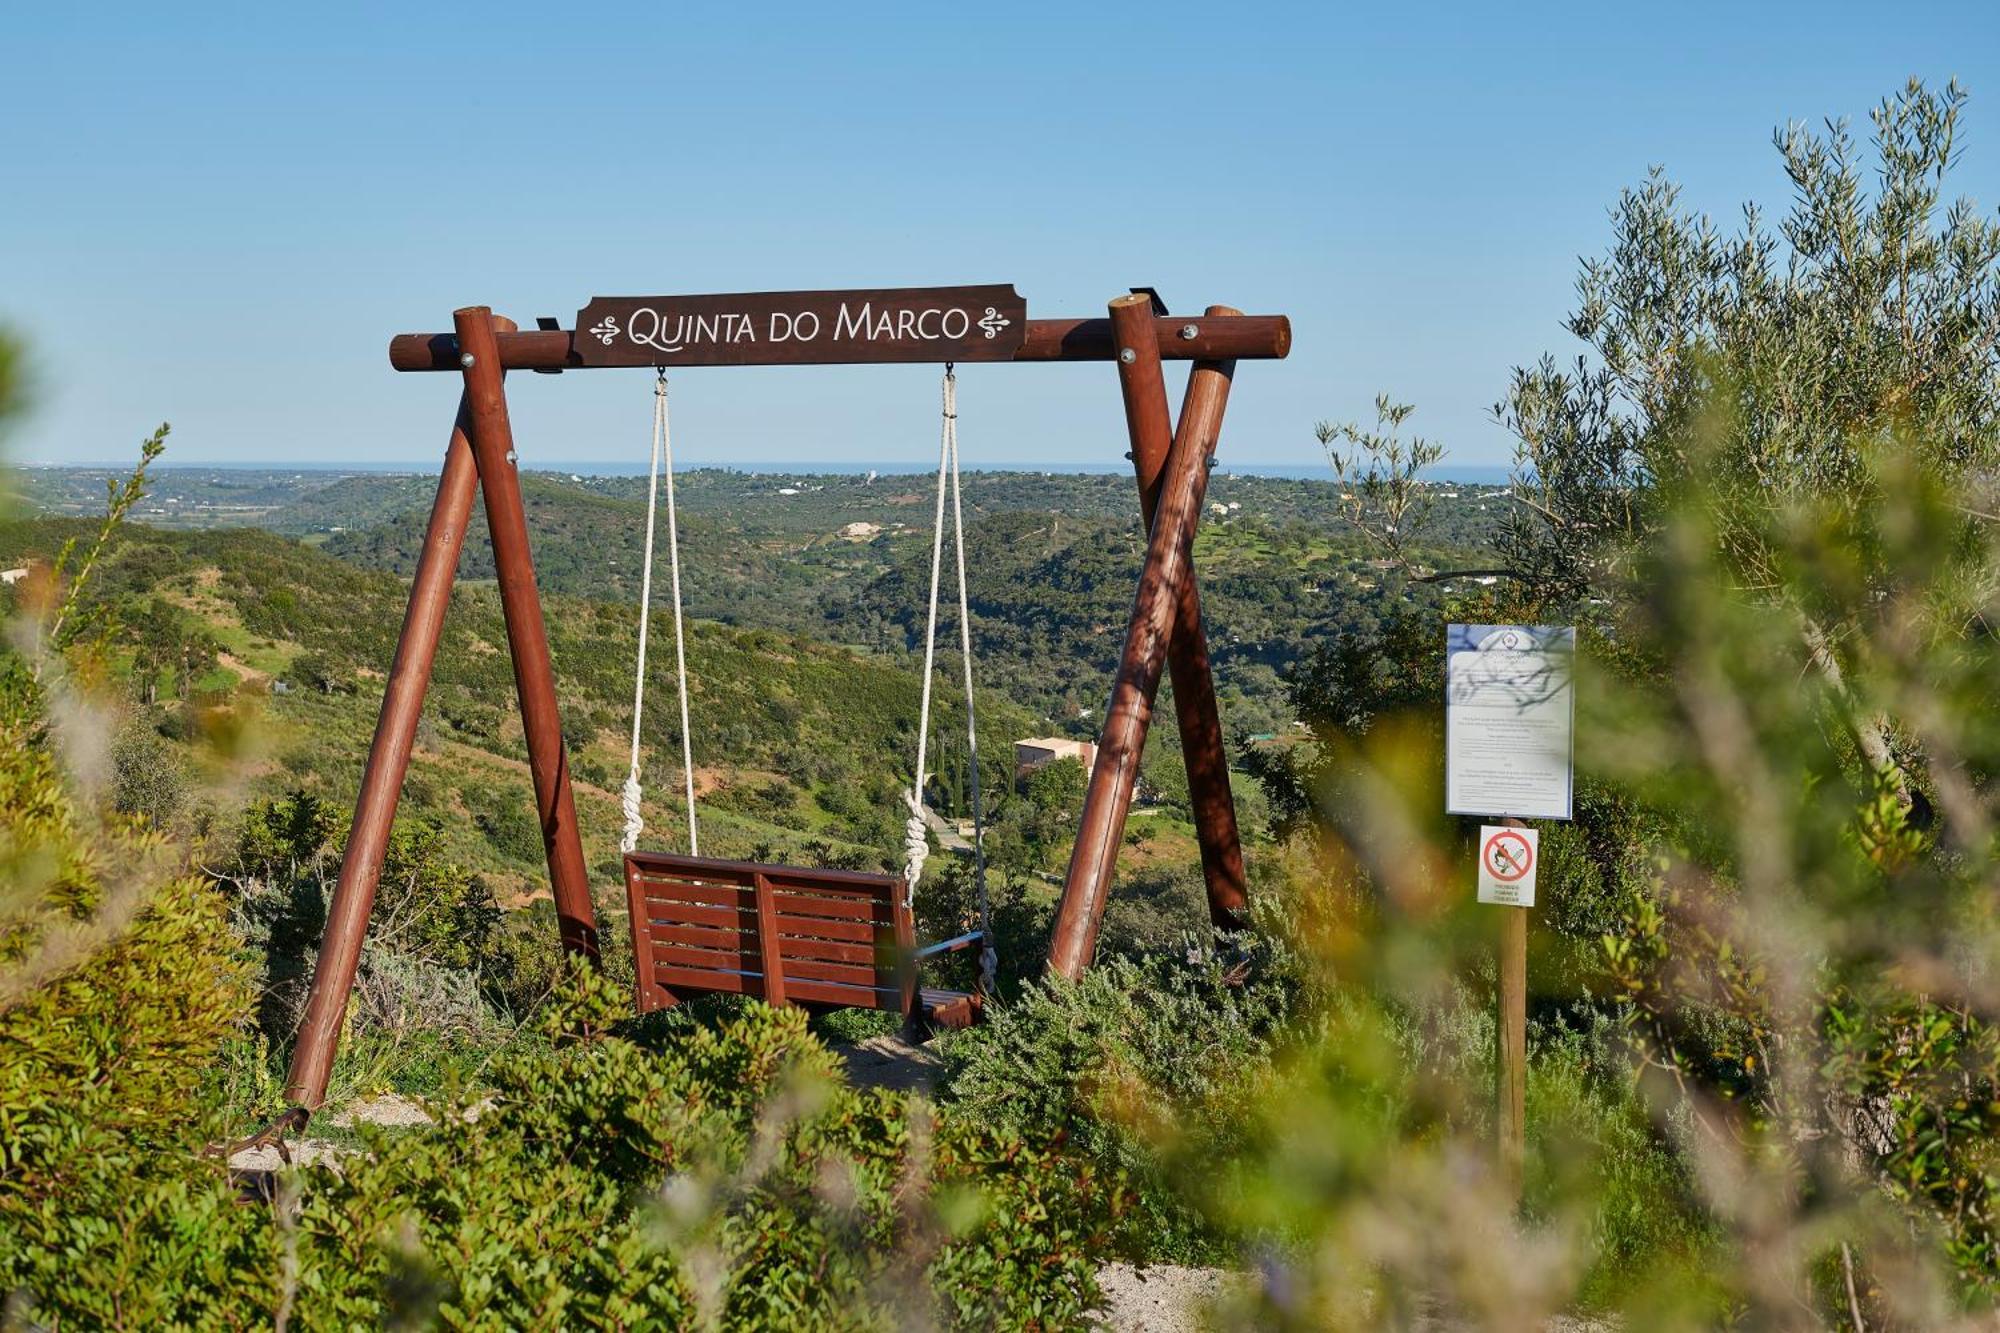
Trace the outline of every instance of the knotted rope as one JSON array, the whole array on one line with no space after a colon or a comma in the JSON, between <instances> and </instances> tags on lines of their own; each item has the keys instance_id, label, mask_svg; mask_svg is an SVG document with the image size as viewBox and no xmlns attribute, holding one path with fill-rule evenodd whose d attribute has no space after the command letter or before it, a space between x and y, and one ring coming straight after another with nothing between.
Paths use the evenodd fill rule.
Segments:
<instances>
[{"instance_id":1,"label":"knotted rope","mask_svg":"<svg viewBox=\"0 0 2000 1333\"><path fill-rule=\"evenodd\" d=\"M990 994L994 987L998 956L993 946L983 843L984 821L977 746L967 572L964 547L954 368L948 364L942 382L942 420L919 732L914 786L903 794L908 813L904 835L906 902L913 910L916 889L928 854L927 817L923 801L940 594L947 479L949 484L957 580L959 632L965 696L970 787L974 820L974 869L981 940L981 988Z\"/></svg>"},{"instance_id":2,"label":"knotted rope","mask_svg":"<svg viewBox=\"0 0 2000 1333\"><path fill-rule=\"evenodd\" d=\"M633 852L643 831L641 769L641 729L646 679L657 495L663 469L665 475L672 598L689 854L699 855L691 743L677 523L666 375L662 370L657 377L642 578L637 661L629 770L620 795L624 818L621 853Z\"/></svg>"}]
</instances>

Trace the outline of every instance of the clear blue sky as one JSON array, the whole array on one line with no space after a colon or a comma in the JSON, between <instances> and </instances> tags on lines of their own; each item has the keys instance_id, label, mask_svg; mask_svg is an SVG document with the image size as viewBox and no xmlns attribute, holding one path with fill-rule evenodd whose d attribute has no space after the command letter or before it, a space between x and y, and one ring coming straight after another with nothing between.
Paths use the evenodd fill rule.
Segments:
<instances>
[{"instance_id":1,"label":"clear blue sky","mask_svg":"<svg viewBox=\"0 0 2000 1333\"><path fill-rule=\"evenodd\" d=\"M1222 452L1239 463L1312 464L1314 420L1366 417L1378 388L1419 404L1415 423L1468 465L1505 462L1510 443L1487 416L1513 365L1570 343L1561 329L1579 255L1601 249L1616 192L1662 162L1700 205L1728 216L1745 199L1786 202L1770 131L1785 119L1864 114L1911 73L1973 91L1963 186L1990 211L2000 199L2000 6L1733 3L1725 5L711 5L13 5L0 25L0 317L32 341L41 403L13 450L27 461L121 461L157 419L175 423L170 462L435 465L456 394L447 377L392 374L383 348L394 331L443 329L458 304L568 319L591 295L1014 281L1036 315L1094 314L1131 284L1156 285L1179 310L1217 301L1293 317L1294 356L1241 368ZM685 461L922 460L934 450L935 374L928 367L688 370L676 380L676 435ZM970 462L1123 462L1115 381L1105 366L970 367L960 375L965 446ZM643 459L651 393L644 371L519 377L512 396L524 461L536 466Z\"/></svg>"}]
</instances>

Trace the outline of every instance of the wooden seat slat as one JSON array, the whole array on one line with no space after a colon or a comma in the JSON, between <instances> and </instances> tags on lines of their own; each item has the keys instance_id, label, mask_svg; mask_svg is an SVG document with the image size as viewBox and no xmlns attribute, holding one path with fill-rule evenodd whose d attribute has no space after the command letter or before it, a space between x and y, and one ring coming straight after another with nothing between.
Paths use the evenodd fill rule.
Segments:
<instances>
[{"instance_id":1,"label":"wooden seat slat","mask_svg":"<svg viewBox=\"0 0 2000 1333\"><path fill-rule=\"evenodd\" d=\"M662 901L674 901L755 910L755 888L746 886L705 884L654 878L641 881L647 898Z\"/></svg>"},{"instance_id":2,"label":"wooden seat slat","mask_svg":"<svg viewBox=\"0 0 2000 1333\"><path fill-rule=\"evenodd\" d=\"M670 962L677 966L728 972L761 972L760 959L755 951L736 950L726 951L695 948L684 945L656 941L653 946L653 954L656 962Z\"/></svg>"},{"instance_id":3,"label":"wooden seat slat","mask_svg":"<svg viewBox=\"0 0 2000 1333\"><path fill-rule=\"evenodd\" d=\"M788 984L788 994L795 1000L845 1007L880 1009L896 1012L900 1009L900 994L893 988L849 986L838 983L801 979Z\"/></svg>"},{"instance_id":4,"label":"wooden seat slat","mask_svg":"<svg viewBox=\"0 0 2000 1333\"><path fill-rule=\"evenodd\" d=\"M787 977L840 983L875 989L893 989L893 972L881 970L873 966L788 956L784 959L784 970Z\"/></svg>"},{"instance_id":5,"label":"wooden seat slat","mask_svg":"<svg viewBox=\"0 0 2000 1333\"><path fill-rule=\"evenodd\" d=\"M680 924L664 920L646 923L644 927L656 943L677 944L720 951L736 950L743 948L743 936L740 930Z\"/></svg>"},{"instance_id":6,"label":"wooden seat slat","mask_svg":"<svg viewBox=\"0 0 2000 1333\"><path fill-rule=\"evenodd\" d=\"M877 873L747 862L665 853L634 852L626 855L627 866L641 874L726 878L748 885L760 874L772 882L797 883L826 886L835 889L875 889L901 883L895 877Z\"/></svg>"},{"instance_id":7,"label":"wooden seat slat","mask_svg":"<svg viewBox=\"0 0 2000 1333\"><path fill-rule=\"evenodd\" d=\"M855 964L874 964L882 960L883 954L872 945L799 936L781 935L781 953L786 959L799 958L834 961ZM884 952L893 957L893 946Z\"/></svg>"},{"instance_id":8,"label":"wooden seat slat","mask_svg":"<svg viewBox=\"0 0 2000 1333\"><path fill-rule=\"evenodd\" d=\"M781 936L841 940L863 943L873 943L883 935L893 935L888 926L877 926L869 922L781 915L777 917L777 928Z\"/></svg>"},{"instance_id":9,"label":"wooden seat slat","mask_svg":"<svg viewBox=\"0 0 2000 1333\"><path fill-rule=\"evenodd\" d=\"M979 997L965 993L927 989L921 992L921 1002L930 1020L935 1026L957 1028L969 1027L976 1021L981 1009Z\"/></svg>"},{"instance_id":10,"label":"wooden seat slat","mask_svg":"<svg viewBox=\"0 0 2000 1333\"><path fill-rule=\"evenodd\" d=\"M735 931L754 929L755 913L745 913L733 908L721 908L702 905L673 903L647 898L638 905L639 918L653 924L674 924L685 923Z\"/></svg>"},{"instance_id":11,"label":"wooden seat slat","mask_svg":"<svg viewBox=\"0 0 2000 1333\"><path fill-rule=\"evenodd\" d=\"M878 955L878 946L893 952L893 941L886 930L844 929L829 932L795 918L779 918L781 949L788 956L818 957L850 962L873 961ZM649 902L643 926L654 939L710 947L735 947L748 925L740 916L731 920L715 909L686 909L668 912Z\"/></svg>"},{"instance_id":12,"label":"wooden seat slat","mask_svg":"<svg viewBox=\"0 0 2000 1333\"><path fill-rule=\"evenodd\" d=\"M900 887L900 877L870 872L842 872L775 866L762 867L761 872L774 887L827 895L848 895L882 899L890 889Z\"/></svg>"},{"instance_id":13,"label":"wooden seat slat","mask_svg":"<svg viewBox=\"0 0 2000 1333\"><path fill-rule=\"evenodd\" d=\"M896 1010L900 998L894 989L855 986L807 979L787 980L786 992L789 999L842 1007ZM679 987L695 993L715 992L765 998L763 978L760 974L720 972L661 964L656 970L657 981L670 987Z\"/></svg>"},{"instance_id":14,"label":"wooden seat slat","mask_svg":"<svg viewBox=\"0 0 2000 1333\"><path fill-rule=\"evenodd\" d=\"M862 920L885 926L893 925L893 912L887 903L854 897L824 897L773 890L774 902L780 914L842 920Z\"/></svg>"}]
</instances>

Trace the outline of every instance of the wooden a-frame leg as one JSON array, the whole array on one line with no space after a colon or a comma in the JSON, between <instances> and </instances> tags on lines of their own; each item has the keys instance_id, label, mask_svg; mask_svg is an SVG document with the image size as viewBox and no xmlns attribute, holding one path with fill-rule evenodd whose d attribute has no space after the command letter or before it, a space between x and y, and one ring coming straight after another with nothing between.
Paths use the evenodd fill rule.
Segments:
<instances>
[{"instance_id":1,"label":"wooden a-frame leg","mask_svg":"<svg viewBox=\"0 0 2000 1333\"><path fill-rule=\"evenodd\" d=\"M285 1092L286 1101L310 1113L324 1098L377 888L389 834L403 785L478 482L469 437L471 418L468 398L461 397L395 655L388 677L313 975L307 1006L290 1062Z\"/></svg>"},{"instance_id":2,"label":"wooden a-frame leg","mask_svg":"<svg viewBox=\"0 0 2000 1333\"><path fill-rule=\"evenodd\" d=\"M1240 928L1247 914L1246 874L1207 647L1198 582L1191 567L1177 599L1167 661L1212 925L1225 929ZM1109 309L1118 346L1134 350L1133 361L1118 363L1144 522L1149 532L1155 518L1160 478L1175 432L1169 413L1164 380L1149 295L1137 294L1113 300ZM1196 434L1212 458L1232 377L1233 363L1201 361L1192 366L1178 429ZM1236 315L1238 311L1220 305L1207 307L1205 317Z\"/></svg>"},{"instance_id":3,"label":"wooden a-frame leg","mask_svg":"<svg viewBox=\"0 0 2000 1333\"><path fill-rule=\"evenodd\" d=\"M596 923L577 822L546 629L532 560L493 316L485 306L456 310L454 318L471 420L471 445L485 502L504 617L519 698L535 798L562 940L567 951L595 961L599 953Z\"/></svg>"},{"instance_id":4,"label":"wooden a-frame leg","mask_svg":"<svg viewBox=\"0 0 2000 1333\"><path fill-rule=\"evenodd\" d=\"M1049 971L1072 980L1079 978L1093 953L1158 688L1180 606L1183 586L1191 576L1192 544L1207 481L1209 453L1222 399L1211 393L1216 420L1185 424L1177 431L1160 476L1157 503L1121 660L1085 797L1078 838L1070 862L1048 956ZM1228 363L1217 363L1210 372L1228 378Z\"/></svg>"}]
</instances>

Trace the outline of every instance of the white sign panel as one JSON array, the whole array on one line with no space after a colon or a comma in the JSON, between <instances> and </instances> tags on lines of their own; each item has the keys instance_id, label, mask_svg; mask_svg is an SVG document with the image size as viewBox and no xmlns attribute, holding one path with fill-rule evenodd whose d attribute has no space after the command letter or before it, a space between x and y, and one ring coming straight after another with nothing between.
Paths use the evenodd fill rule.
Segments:
<instances>
[{"instance_id":1,"label":"white sign panel","mask_svg":"<svg viewBox=\"0 0 2000 1333\"><path fill-rule=\"evenodd\" d=\"M1529 907L1534 906L1538 856L1538 831L1507 826L1481 826L1479 847L1478 901L1483 904Z\"/></svg>"},{"instance_id":2,"label":"white sign panel","mask_svg":"<svg viewBox=\"0 0 2000 1333\"><path fill-rule=\"evenodd\" d=\"M1446 691L1447 811L1452 814L1569 820L1572 816L1572 743L1575 637L1573 628L1455 624L1448 626Z\"/></svg>"}]
</instances>

